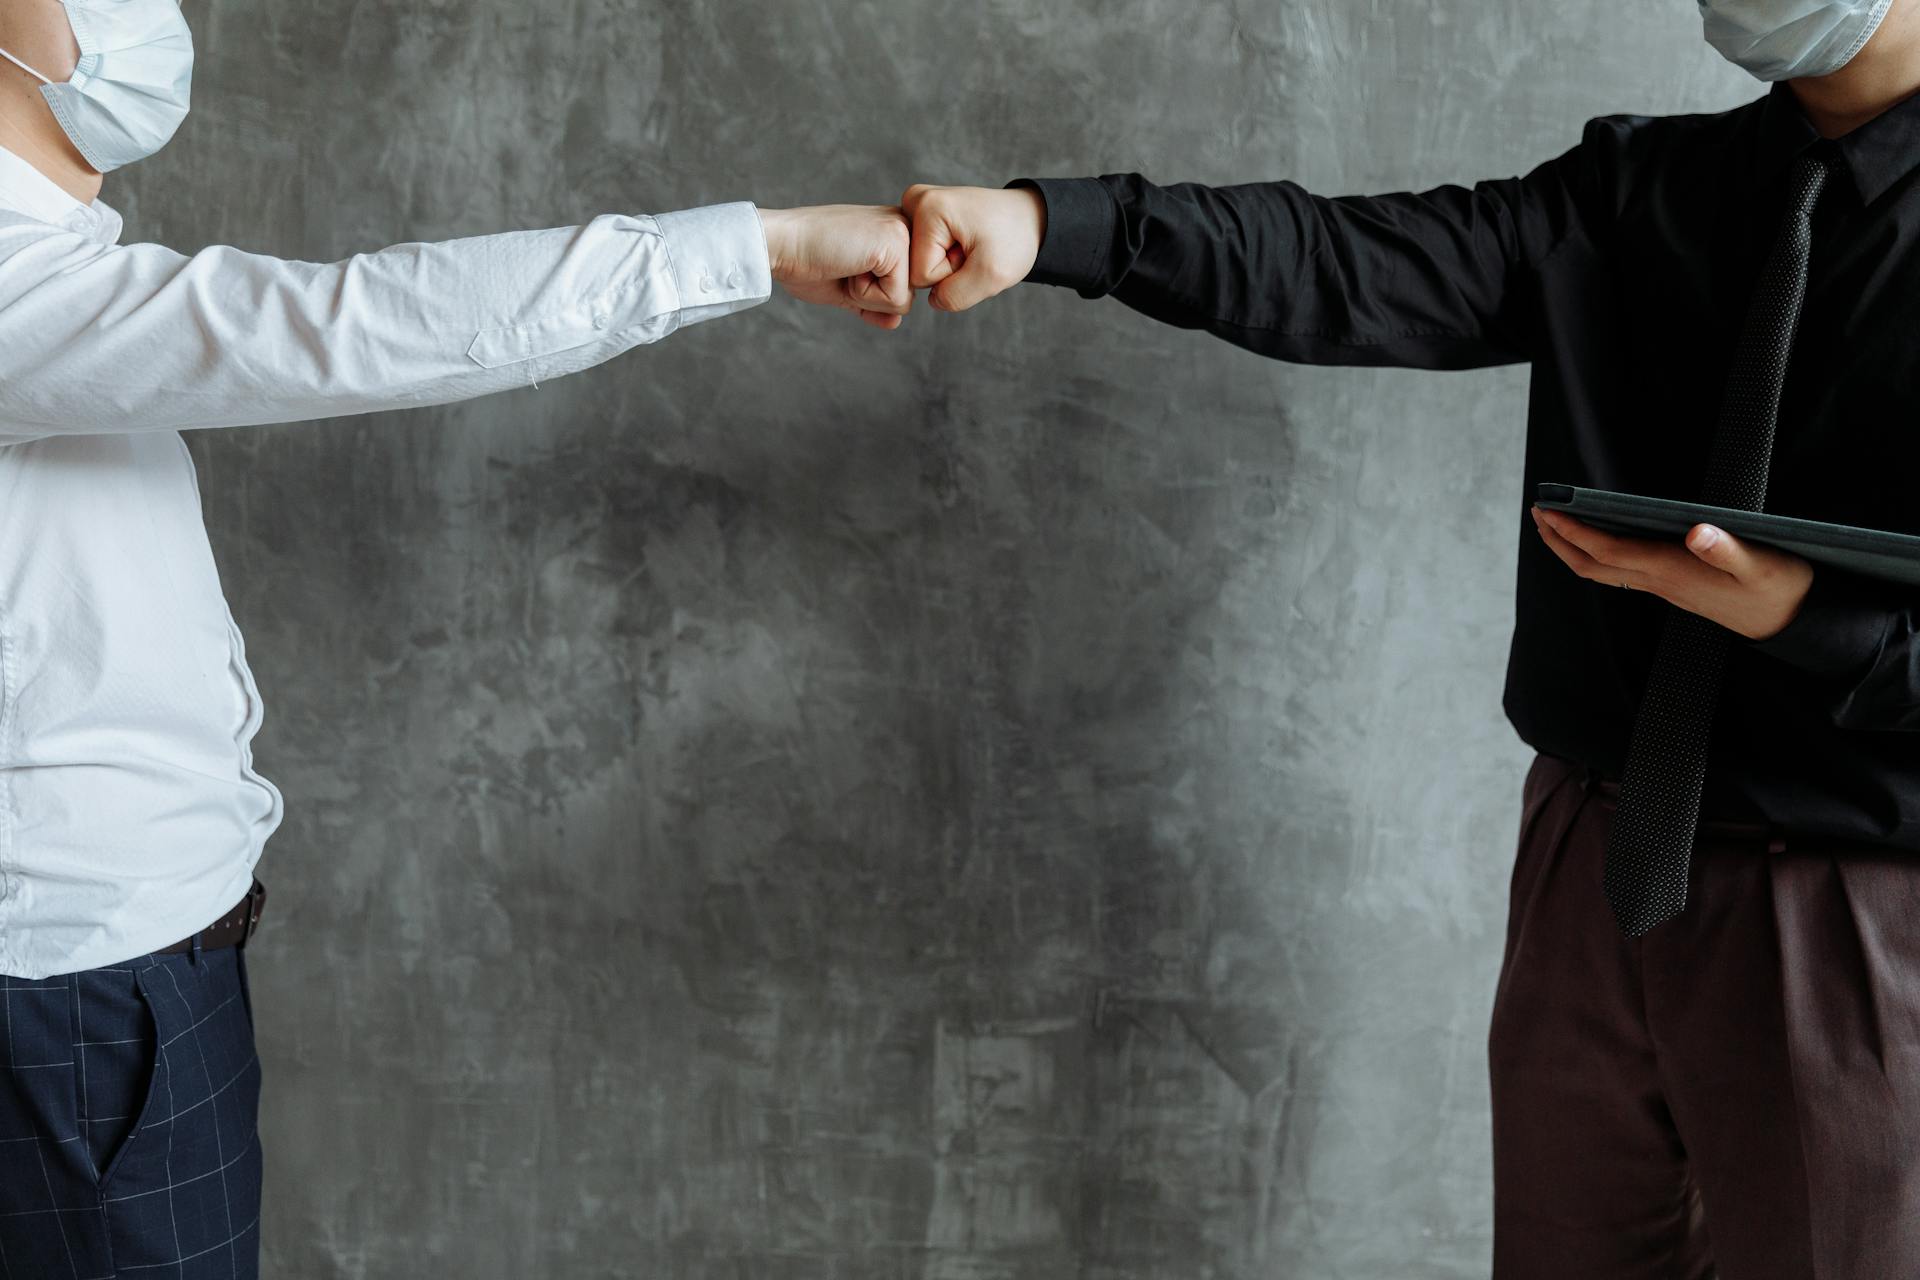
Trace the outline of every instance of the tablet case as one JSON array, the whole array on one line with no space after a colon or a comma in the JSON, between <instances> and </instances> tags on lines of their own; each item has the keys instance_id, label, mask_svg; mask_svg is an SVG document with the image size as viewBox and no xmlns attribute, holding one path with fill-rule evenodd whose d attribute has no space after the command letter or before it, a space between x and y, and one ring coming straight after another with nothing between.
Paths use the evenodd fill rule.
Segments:
<instances>
[{"instance_id":1,"label":"tablet case","mask_svg":"<svg viewBox=\"0 0 1920 1280\"><path fill-rule=\"evenodd\" d=\"M1694 524L1710 523L1736 536L1792 553L1815 563L1898 583L1920 585L1920 536L1867 529L1775 515L1542 482L1538 487L1538 506L1566 513L1599 528L1622 534L1683 537Z\"/></svg>"}]
</instances>

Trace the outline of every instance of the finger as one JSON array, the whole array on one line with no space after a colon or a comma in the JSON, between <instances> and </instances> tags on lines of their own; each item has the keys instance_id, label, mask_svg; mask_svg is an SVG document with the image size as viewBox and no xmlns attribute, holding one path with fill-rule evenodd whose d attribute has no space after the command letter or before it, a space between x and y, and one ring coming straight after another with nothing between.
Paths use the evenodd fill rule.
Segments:
<instances>
[{"instance_id":1,"label":"finger","mask_svg":"<svg viewBox=\"0 0 1920 1280\"><path fill-rule=\"evenodd\" d=\"M1594 577L1600 567L1591 557L1562 537L1536 512L1533 517L1536 529L1551 552L1581 577Z\"/></svg>"},{"instance_id":2,"label":"finger","mask_svg":"<svg viewBox=\"0 0 1920 1280\"><path fill-rule=\"evenodd\" d=\"M1711 567L1742 581L1746 581L1758 576L1762 566L1758 555L1738 539L1710 524L1699 524L1689 531L1685 545L1699 560Z\"/></svg>"},{"instance_id":3,"label":"finger","mask_svg":"<svg viewBox=\"0 0 1920 1280\"><path fill-rule=\"evenodd\" d=\"M1627 540L1618 539L1576 519L1557 512L1536 508L1537 519L1563 542L1576 548L1592 560L1604 565L1612 565L1622 558L1622 548L1619 544Z\"/></svg>"},{"instance_id":4,"label":"finger","mask_svg":"<svg viewBox=\"0 0 1920 1280\"><path fill-rule=\"evenodd\" d=\"M1694 568L1693 559L1684 549L1652 537L1621 537L1615 533L1606 533L1556 510L1539 510L1551 530L1606 566L1646 576L1665 574L1683 574Z\"/></svg>"},{"instance_id":5,"label":"finger","mask_svg":"<svg viewBox=\"0 0 1920 1280\"><path fill-rule=\"evenodd\" d=\"M899 314L905 314L911 307L914 297L908 264L911 250L910 240L901 240L897 246L889 245L870 274L875 292L886 300L892 310Z\"/></svg>"},{"instance_id":6,"label":"finger","mask_svg":"<svg viewBox=\"0 0 1920 1280\"><path fill-rule=\"evenodd\" d=\"M960 269L939 284L929 296L929 303L938 309L953 312L964 311L998 294L1006 288L979 253L969 254Z\"/></svg>"},{"instance_id":7,"label":"finger","mask_svg":"<svg viewBox=\"0 0 1920 1280\"><path fill-rule=\"evenodd\" d=\"M910 288L928 288L936 285L953 275L965 257L953 230L940 210L930 202L922 202L913 215L911 241L908 258L908 272Z\"/></svg>"},{"instance_id":8,"label":"finger","mask_svg":"<svg viewBox=\"0 0 1920 1280\"><path fill-rule=\"evenodd\" d=\"M896 314L890 314L869 310L859 310L857 313L864 322L874 327L885 330L893 330L899 328L904 322L903 316Z\"/></svg>"},{"instance_id":9,"label":"finger","mask_svg":"<svg viewBox=\"0 0 1920 1280\"><path fill-rule=\"evenodd\" d=\"M1579 576L1605 585L1638 587L1636 576L1630 572L1602 563L1558 533L1549 522L1550 513L1535 509L1533 513L1536 528L1551 551Z\"/></svg>"},{"instance_id":10,"label":"finger","mask_svg":"<svg viewBox=\"0 0 1920 1280\"><path fill-rule=\"evenodd\" d=\"M913 291L907 284L904 269L897 267L883 278L869 272L845 281L845 291L850 304L861 310L893 315L903 315L912 307Z\"/></svg>"}]
</instances>

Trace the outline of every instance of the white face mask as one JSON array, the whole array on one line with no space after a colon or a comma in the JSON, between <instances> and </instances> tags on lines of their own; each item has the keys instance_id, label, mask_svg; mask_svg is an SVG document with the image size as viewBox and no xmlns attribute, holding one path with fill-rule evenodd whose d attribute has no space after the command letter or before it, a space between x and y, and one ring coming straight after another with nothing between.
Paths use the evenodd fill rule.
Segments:
<instances>
[{"instance_id":1,"label":"white face mask","mask_svg":"<svg viewBox=\"0 0 1920 1280\"><path fill-rule=\"evenodd\" d=\"M1763 81L1822 76L1839 70L1859 52L1884 19L1893 0L1698 0L1706 40L1725 57Z\"/></svg>"},{"instance_id":2,"label":"white face mask","mask_svg":"<svg viewBox=\"0 0 1920 1280\"><path fill-rule=\"evenodd\" d=\"M102 174L154 154L169 141L188 112L194 52L190 32L177 0L62 0L81 54L72 80L58 84L1 48L0 55L42 81L42 93L69 138L89 164Z\"/></svg>"}]
</instances>

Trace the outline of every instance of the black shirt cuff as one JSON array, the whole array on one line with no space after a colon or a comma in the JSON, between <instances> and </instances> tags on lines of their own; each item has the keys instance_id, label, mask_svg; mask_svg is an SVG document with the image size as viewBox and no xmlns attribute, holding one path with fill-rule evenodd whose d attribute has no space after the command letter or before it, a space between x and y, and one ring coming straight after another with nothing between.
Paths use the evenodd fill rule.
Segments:
<instances>
[{"instance_id":1,"label":"black shirt cuff","mask_svg":"<svg viewBox=\"0 0 1920 1280\"><path fill-rule=\"evenodd\" d=\"M1018 179L1007 187L1038 190L1047 208L1046 232L1034 266L1026 281L1074 288L1089 298L1105 293L1101 283L1110 253L1117 219L1114 196L1098 179Z\"/></svg>"},{"instance_id":2,"label":"black shirt cuff","mask_svg":"<svg viewBox=\"0 0 1920 1280\"><path fill-rule=\"evenodd\" d=\"M1895 611L1888 601L1877 598L1871 583L1831 569L1818 567L1808 594L1794 619L1774 636L1753 643L1753 648L1815 676L1831 680L1849 681L1865 675L1879 654Z\"/></svg>"}]
</instances>

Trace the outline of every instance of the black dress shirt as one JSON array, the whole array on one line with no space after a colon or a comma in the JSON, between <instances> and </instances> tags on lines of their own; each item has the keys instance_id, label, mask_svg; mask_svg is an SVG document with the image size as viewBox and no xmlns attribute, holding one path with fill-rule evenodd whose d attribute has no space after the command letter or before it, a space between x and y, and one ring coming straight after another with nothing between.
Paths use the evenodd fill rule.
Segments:
<instances>
[{"instance_id":1,"label":"black dress shirt","mask_svg":"<svg viewBox=\"0 0 1920 1280\"><path fill-rule=\"evenodd\" d=\"M1232 187L1156 186L1135 175L1032 182L1048 204L1048 233L1031 279L1107 296L1171 325L1205 330L1260 354L1301 363L1454 369L1531 362L1525 493L1542 480L1692 500L1698 497L1735 339L1785 206L1788 162L1811 147L1829 147L1842 161L1816 213L1810 283L1782 403L1767 509L1777 513L1920 534L1920 96L1835 141L1822 141L1785 86L1766 97L1726 114L1658 118L1615 116L1590 122L1579 145L1524 177L1411 194L1329 200L1285 181ZM1735 644L1713 741L1708 812L1764 819L1786 830L1920 849L1920 593L1820 568L1800 615L1776 638ZM1557 561L1520 509L1517 607L1504 700L1513 727L1533 748L1618 776L1666 605L1650 595L1588 583Z\"/></svg>"}]
</instances>

